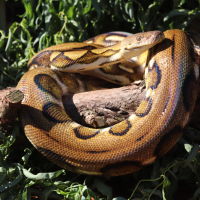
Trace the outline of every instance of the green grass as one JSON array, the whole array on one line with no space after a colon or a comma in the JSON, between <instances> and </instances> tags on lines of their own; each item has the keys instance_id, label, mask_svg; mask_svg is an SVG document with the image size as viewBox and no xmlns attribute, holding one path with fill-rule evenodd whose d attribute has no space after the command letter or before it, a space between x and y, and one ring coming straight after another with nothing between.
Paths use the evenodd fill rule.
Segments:
<instances>
[{"instance_id":1,"label":"green grass","mask_svg":"<svg viewBox=\"0 0 200 200\"><path fill-rule=\"evenodd\" d=\"M146 167L140 171L128 176L109 178L98 177L79 175L60 169L41 156L30 144L26 139L20 127L20 123L16 122L10 130L6 133L1 126L0 131L0 200L15 200L38 199L44 200L63 199L82 200L86 199L90 200L95 199L112 199L116 200L131 199L150 199L154 200L167 199L200 199L200 160L198 152L199 148L198 142L200 141L198 137L194 138L193 133L200 134L194 129L188 129L183 138L170 153L160 159L152 165ZM51 45L65 42L78 41L82 41L88 38L107 31L127 31L132 33L156 29L163 30L174 28L186 30L194 18L200 15L200 2L196 0L189 1L183 0L154 0L149 1L143 0L75 0L40 0L36 1L26 0L21 1L6 1L7 6L16 6L21 9L15 11L17 16L13 16L10 24L7 30L0 30L0 89L10 86L15 86L22 75L27 69L27 62L32 56L36 52Z\"/></svg>"}]
</instances>

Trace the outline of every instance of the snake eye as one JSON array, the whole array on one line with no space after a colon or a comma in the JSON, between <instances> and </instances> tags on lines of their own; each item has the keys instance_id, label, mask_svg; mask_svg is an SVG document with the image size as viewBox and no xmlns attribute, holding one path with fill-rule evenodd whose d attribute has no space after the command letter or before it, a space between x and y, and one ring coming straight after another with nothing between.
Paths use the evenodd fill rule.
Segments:
<instances>
[{"instance_id":1,"label":"snake eye","mask_svg":"<svg viewBox=\"0 0 200 200\"><path fill-rule=\"evenodd\" d=\"M142 37L141 36L137 36L136 39L137 41L141 41Z\"/></svg>"}]
</instances>

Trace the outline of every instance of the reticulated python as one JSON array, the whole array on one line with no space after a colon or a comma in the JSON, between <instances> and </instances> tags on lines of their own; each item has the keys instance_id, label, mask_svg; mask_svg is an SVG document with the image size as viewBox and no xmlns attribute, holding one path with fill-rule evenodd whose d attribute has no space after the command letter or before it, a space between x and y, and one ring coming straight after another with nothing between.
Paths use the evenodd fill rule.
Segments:
<instances>
[{"instance_id":1,"label":"reticulated python","mask_svg":"<svg viewBox=\"0 0 200 200\"><path fill-rule=\"evenodd\" d=\"M163 33L156 31L130 35L119 33L104 34L83 43L69 43L53 46L43 50L34 56L29 63L31 70L24 74L17 87L25 94L20 115L26 135L33 145L44 155L58 165L76 172L99 175L109 175L113 176L127 174L138 170L143 166L153 162L172 148L179 139L193 109L196 97L196 83L198 75L193 57L193 48L186 34L180 30L169 30ZM144 62L147 66L145 72L146 96L137 109L129 118L117 124L107 128L97 129L85 127L75 122L66 113L62 101L62 97L66 92L70 91L74 92L76 86L75 81L68 72L81 72L91 70L89 73L94 72L94 75L110 81L125 84L129 83L131 76L113 75L108 70L100 71L95 69L102 67L108 67L116 63L128 62L133 56L138 56L144 52L148 56ZM124 66L123 68L126 72L133 69Z\"/></svg>"}]
</instances>

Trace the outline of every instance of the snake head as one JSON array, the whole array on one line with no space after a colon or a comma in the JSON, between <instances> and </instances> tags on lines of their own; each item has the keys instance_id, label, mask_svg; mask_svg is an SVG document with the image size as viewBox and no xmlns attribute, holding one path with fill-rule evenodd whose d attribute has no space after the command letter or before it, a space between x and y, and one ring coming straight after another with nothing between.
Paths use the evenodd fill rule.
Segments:
<instances>
[{"instance_id":1,"label":"snake head","mask_svg":"<svg viewBox=\"0 0 200 200\"><path fill-rule=\"evenodd\" d=\"M160 31L148 31L150 32L145 32L134 34L125 38L121 43L121 49L123 56L124 59L129 59L132 57L140 55L140 54L156 45L157 44L161 42L164 38L164 34Z\"/></svg>"}]
</instances>

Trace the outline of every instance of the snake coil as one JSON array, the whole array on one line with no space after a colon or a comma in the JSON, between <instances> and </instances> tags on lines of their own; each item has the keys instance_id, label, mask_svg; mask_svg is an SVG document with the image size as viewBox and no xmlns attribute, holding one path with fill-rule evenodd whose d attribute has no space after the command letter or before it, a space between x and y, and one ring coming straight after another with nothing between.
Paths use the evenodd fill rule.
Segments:
<instances>
[{"instance_id":1,"label":"snake coil","mask_svg":"<svg viewBox=\"0 0 200 200\"><path fill-rule=\"evenodd\" d=\"M180 30L168 30L163 33L157 31L134 34L128 34L123 32L103 34L83 43L69 43L53 46L43 50L34 56L29 63L31 70L24 74L17 86L25 95L20 112L20 117L26 135L30 141L40 152L59 166L81 173L115 176L131 173L152 162L167 152L174 146L181 136L183 129L187 123L194 106L196 98L196 88L198 75L195 70L196 67L193 58L193 49L190 41L185 33ZM99 68L105 67L122 62L129 62L143 53L147 55L145 65L145 72L146 96L137 109L135 113L123 121L110 127L97 129L85 127L73 121L67 114L62 103L62 96L67 92L74 89L75 82L68 72L94 72L95 76L101 77L112 82L116 81L122 85L130 82L131 76L121 74L115 75Z\"/></svg>"}]
</instances>

